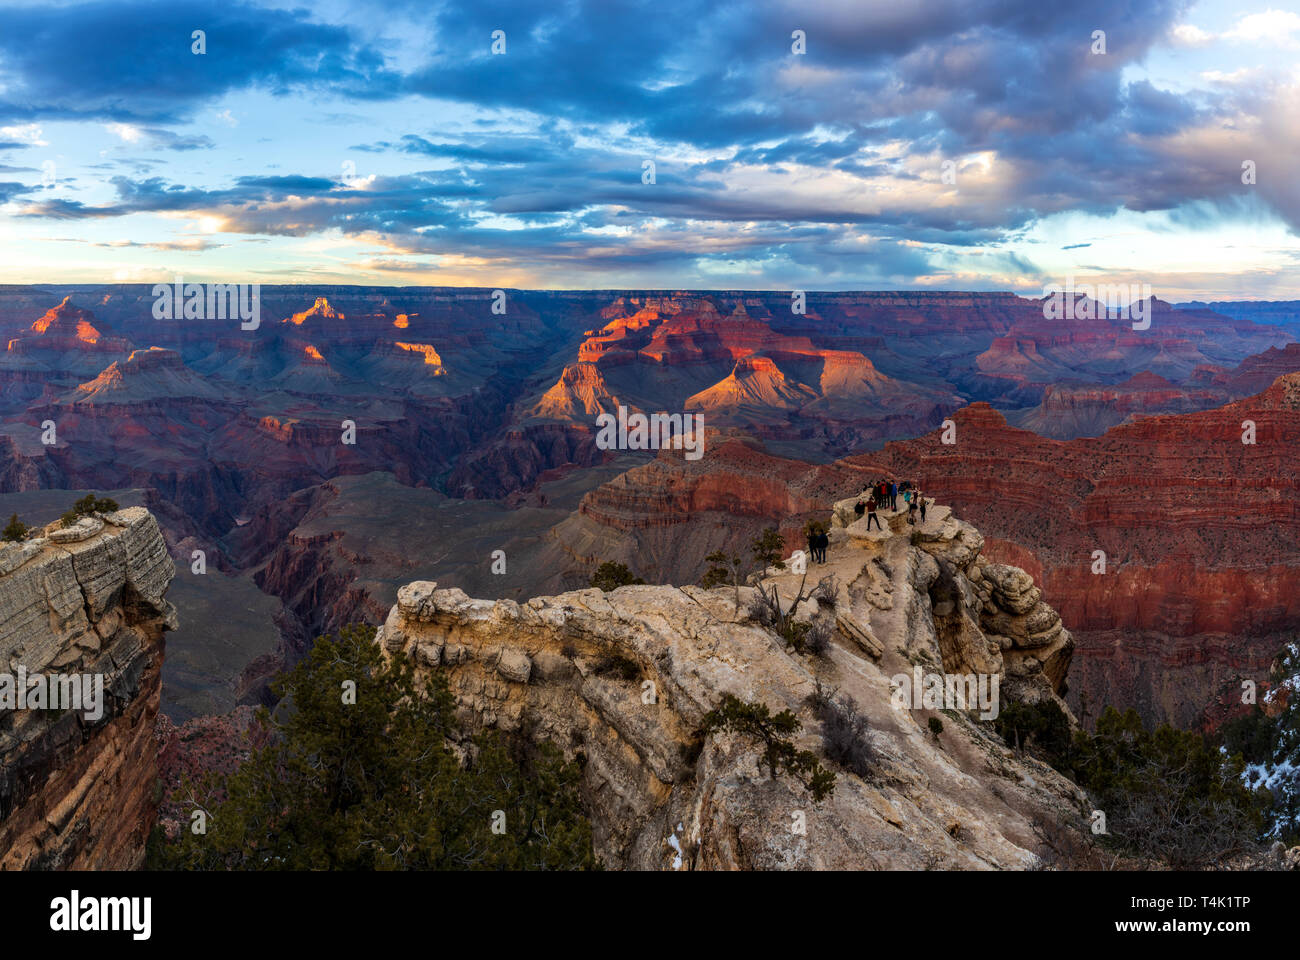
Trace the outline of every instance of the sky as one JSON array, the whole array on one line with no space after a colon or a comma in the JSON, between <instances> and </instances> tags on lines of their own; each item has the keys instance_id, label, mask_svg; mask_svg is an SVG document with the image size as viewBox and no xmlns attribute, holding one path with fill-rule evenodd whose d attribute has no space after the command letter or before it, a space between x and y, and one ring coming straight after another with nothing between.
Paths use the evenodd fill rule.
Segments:
<instances>
[{"instance_id":1,"label":"sky","mask_svg":"<svg viewBox=\"0 0 1300 960\"><path fill-rule=\"evenodd\" d=\"M1166 300L1300 299L1300 2L1108 0L1073 5L1032 0L824 0L809 2L328 0L320 3L42 0L37 6L0 2L0 283L233 282L568 288L1009 290L1037 297L1049 283L1143 283Z\"/></svg>"}]
</instances>

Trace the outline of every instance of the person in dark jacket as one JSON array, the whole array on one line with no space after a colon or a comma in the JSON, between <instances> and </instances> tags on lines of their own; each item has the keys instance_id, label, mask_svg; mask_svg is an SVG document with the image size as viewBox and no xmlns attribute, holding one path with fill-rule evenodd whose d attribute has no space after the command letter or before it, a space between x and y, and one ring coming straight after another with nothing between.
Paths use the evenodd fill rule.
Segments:
<instances>
[{"instance_id":1,"label":"person in dark jacket","mask_svg":"<svg viewBox=\"0 0 1300 960\"><path fill-rule=\"evenodd\" d=\"M864 514L866 507L865 503L859 499L855 505L855 513L857 518L861 518Z\"/></svg>"},{"instance_id":2,"label":"person in dark jacket","mask_svg":"<svg viewBox=\"0 0 1300 960\"><path fill-rule=\"evenodd\" d=\"M920 502L920 509L921 521L924 523L926 519L926 499L923 494L918 493L918 498Z\"/></svg>"},{"instance_id":3,"label":"person in dark jacket","mask_svg":"<svg viewBox=\"0 0 1300 960\"><path fill-rule=\"evenodd\" d=\"M897 506L898 484L892 480L889 484L889 494L890 510L897 510Z\"/></svg>"},{"instance_id":4,"label":"person in dark jacket","mask_svg":"<svg viewBox=\"0 0 1300 960\"><path fill-rule=\"evenodd\" d=\"M877 529L882 529L879 519L876 512L877 508L877 502L874 496L868 499L866 507L867 511L868 523L867 529L870 530L872 521L875 521Z\"/></svg>"},{"instance_id":5,"label":"person in dark jacket","mask_svg":"<svg viewBox=\"0 0 1300 960\"><path fill-rule=\"evenodd\" d=\"M818 532L816 536L817 543L816 547L818 562L825 564L826 560L826 550L829 545L829 538L826 532L823 530Z\"/></svg>"}]
</instances>

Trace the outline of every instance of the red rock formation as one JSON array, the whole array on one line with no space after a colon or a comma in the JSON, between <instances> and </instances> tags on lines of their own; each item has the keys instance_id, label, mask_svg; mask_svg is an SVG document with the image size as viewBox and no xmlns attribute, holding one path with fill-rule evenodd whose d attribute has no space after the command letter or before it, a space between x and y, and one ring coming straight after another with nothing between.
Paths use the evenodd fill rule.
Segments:
<instances>
[{"instance_id":1,"label":"red rock formation","mask_svg":"<svg viewBox=\"0 0 1300 960\"><path fill-rule=\"evenodd\" d=\"M93 380L82 384L65 401L73 404L124 403L148 400L179 401L196 398L219 400L225 397L222 391L188 369L175 351L153 347L146 350L133 350L125 361L114 361Z\"/></svg>"},{"instance_id":2,"label":"red rock formation","mask_svg":"<svg viewBox=\"0 0 1300 960\"><path fill-rule=\"evenodd\" d=\"M1178 385L1157 374L1145 371L1113 386L1066 384L1049 384L1045 389L1039 406L1007 415L1011 423L1048 437L1063 439L1100 435L1110 428L1137 416L1154 414L1191 412L1221 405L1231 398L1229 392L1221 387Z\"/></svg>"},{"instance_id":3,"label":"red rock formation","mask_svg":"<svg viewBox=\"0 0 1300 960\"><path fill-rule=\"evenodd\" d=\"M577 362L566 364L557 381L525 410L520 429L530 431L530 419L559 420L594 433L594 416L624 405L633 410L676 412L703 410L710 425L798 444L810 454L845 451L883 437L911 434L935 423L944 410L954 409L961 401L941 384L898 381L877 369L868 356L839 344L836 333L819 340L816 331L787 333L776 330L777 317L761 298L737 299L693 295L649 298L623 297L598 312L604 326L588 331L577 349ZM879 341L858 337L858 343Z\"/></svg>"},{"instance_id":4,"label":"red rock formation","mask_svg":"<svg viewBox=\"0 0 1300 960\"><path fill-rule=\"evenodd\" d=\"M1297 459L1300 455L1300 374L1290 374L1257 396L1204 412L1146 417L1112 429L1097 438L1058 442L1012 427L985 403L955 413L956 443L947 446L938 432L848 461L868 471L886 471L914 480L990 533L987 555L1026 567L1072 629L1079 643L1072 679L1074 704L1084 695L1094 708L1103 703L1137 707L1146 717L1191 725L1222 686L1241 674L1261 679L1281 642L1300 625L1300 512L1296 507ZM1244 421L1254 422L1256 443L1242 443ZM1094 573L1094 550L1105 552L1106 573Z\"/></svg>"},{"instance_id":5,"label":"red rock formation","mask_svg":"<svg viewBox=\"0 0 1300 960\"><path fill-rule=\"evenodd\" d=\"M30 325L29 330L7 341L5 354L0 364L0 372L12 374L25 369L40 369L51 379L56 381L64 376L80 378L102 369L109 358L124 358L133 348L128 339L111 334L101 321L97 321L91 312L74 306L68 296L60 304L52 308Z\"/></svg>"},{"instance_id":6,"label":"red rock formation","mask_svg":"<svg viewBox=\"0 0 1300 960\"><path fill-rule=\"evenodd\" d=\"M793 410L816 398L816 392L801 383L789 381L773 359L766 356L747 356L738 360L728 376L707 389L687 398L684 405L687 410L705 410L752 405L770 409Z\"/></svg>"},{"instance_id":7,"label":"red rock formation","mask_svg":"<svg viewBox=\"0 0 1300 960\"><path fill-rule=\"evenodd\" d=\"M1280 376L1300 370L1300 343L1290 343L1280 349L1272 347L1262 353L1248 357L1234 370L1224 372L1214 377L1214 383L1220 384L1234 397L1250 395L1266 389Z\"/></svg>"},{"instance_id":8,"label":"red rock formation","mask_svg":"<svg viewBox=\"0 0 1300 960\"><path fill-rule=\"evenodd\" d=\"M96 324L93 313L73 305L69 295L56 307L52 308L32 324L30 330L36 336L18 342L37 349L110 352L118 352L128 346L128 341L110 336L103 328L103 324Z\"/></svg>"}]
</instances>

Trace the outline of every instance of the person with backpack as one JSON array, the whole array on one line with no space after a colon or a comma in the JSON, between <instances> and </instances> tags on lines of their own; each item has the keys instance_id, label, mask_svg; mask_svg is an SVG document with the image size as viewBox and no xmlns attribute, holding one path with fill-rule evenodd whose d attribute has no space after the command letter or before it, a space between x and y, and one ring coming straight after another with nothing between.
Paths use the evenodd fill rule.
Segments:
<instances>
[{"instance_id":1,"label":"person with backpack","mask_svg":"<svg viewBox=\"0 0 1300 960\"><path fill-rule=\"evenodd\" d=\"M826 550L829 545L829 537L825 530L819 528L816 537L816 554L817 562L826 563Z\"/></svg>"},{"instance_id":2,"label":"person with backpack","mask_svg":"<svg viewBox=\"0 0 1300 960\"><path fill-rule=\"evenodd\" d=\"M926 502L925 497L918 492L918 498L920 502L920 514L922 523L926 522Z\"/></svg>"},{"instance_id":3,"label":"person with backpack","mask_svg":"<svg viewBox=\"0 0 1300 960\"><path fill-rule=\"evenodd\" d=\"M859 498L854 508L856 517L860 519L864 514L866 508L864 502Z\"/></svg>"},{"instance_id":4,"label":"person with backpack","mask_svg":"<svg viewBox=\"0 0 1300 960\"><path fill-rule=\"evenodd\" d=\"M879 519L876 512L877 508L877 502L874 496L868 499L866 507L868 520L867 525L867 530L871 530L871 522L875 521L878 529L882 529Z\"/></svg>"}]
</instances>

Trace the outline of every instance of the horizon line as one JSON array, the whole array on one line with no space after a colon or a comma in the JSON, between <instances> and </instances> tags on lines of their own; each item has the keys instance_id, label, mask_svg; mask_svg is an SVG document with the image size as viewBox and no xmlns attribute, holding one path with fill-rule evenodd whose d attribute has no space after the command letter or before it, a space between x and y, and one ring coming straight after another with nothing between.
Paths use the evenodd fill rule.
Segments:
<instances>
[{"instance_id":1,"label":"horizon line","mask_svg":"<svg viewBox=\"0 0 1300 960\"><path fill-rule=\"evenodd\" d=\"M383 291L438 290L474 292L501 290L523 293L672 295L677 294L718 294L773 295L788 294L798 290L810 295L901 294L962 295L1000 297L1012 297L1029 302L1038 302L1051 294L1031 296L1008 289L976 290L961 288L898 288L826 289L785 287L777 288L693 287L530 287L423 284L394 285L359 283L262 282L236 280L235 285L254 285L267 288L300 288L307 289L350 288ZM0 295L22 291L49 292L74 288L153 288L160 285L172 286L178 280L195 284L232 283L227 280L219 281L185 280L184 276L168 281L84 281L13 283L0 283ZM1300 294L1293 299L1271 299L1260 297L1248 297L1226 300L1163 300L1173 306L1221 303L1281 303L1300 302ZM1152 292L1151 299L1162 300L1158 293ZM1085 281L1079 286L1092 286Z\"/></svg>"}]
</instances>

